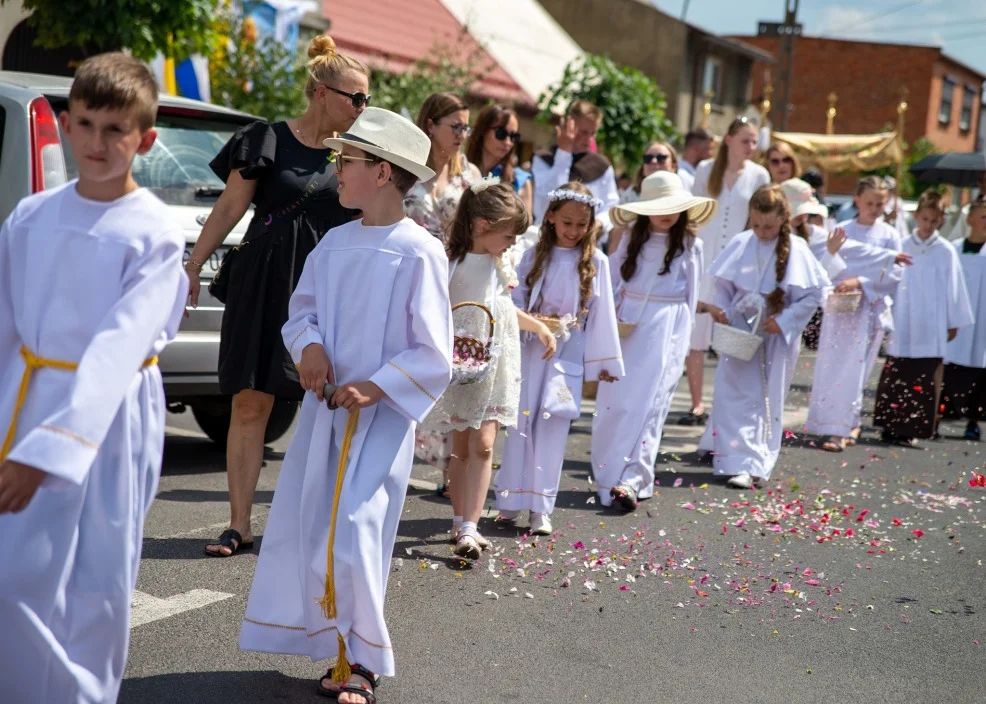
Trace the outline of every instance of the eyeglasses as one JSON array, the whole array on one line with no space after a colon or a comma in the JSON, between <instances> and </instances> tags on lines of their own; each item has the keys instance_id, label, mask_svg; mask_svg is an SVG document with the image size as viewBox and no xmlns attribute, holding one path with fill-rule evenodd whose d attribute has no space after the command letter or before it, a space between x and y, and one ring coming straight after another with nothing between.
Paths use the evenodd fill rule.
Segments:
<instances>
[{"instance_id":1,"label":"eyeglasses","mask_svg":"<svg viewBox=\"0 0 986 704\"><path fill-rule=\"evenodd\" d=\"M338 172L342 172L344 164L347 161L375 162L375 159L367 157L360 157L338 153L336 153L335 156L336 167Z\"/></svg>"},{"instance_id":2,"label":"eyeglasses","mask_svg":"<svg viewBox=\"0 0 986 704\"><path fill-rule=\"evenodd\" d=\"M454 123L448 125L457 136L468 137L471 133L472 129L469 125L461 123Z\"/></svg>"},{"instance_id":3,"label":"eyeglasses","mask_svg":"<svg viewBox=\"0 0 986 704\"><path fill-rule=\"evenodd\" d=\"M361 92L349 93L332 87L325 84L320 84L328 90L348 98L350 99L353 107L358 109L359 108L370 103L372 96Z\"/></svg>"},{"instance_id":4,"label":"eyeglasses","mask_svg":"<svg viewBox=\"0 0 986 704\"><path fill-rule=\"evenodd\" d=\"M794 161L791 157L785 157L781 158L771 158L768 163L772 166L779 166L783 164L793 165Z\"/></svg>"},{"instance_id":5,"label":"eyeglasses","mask_svg":"<svg viewBox=\"0 0 986 704\"><path fill-rule=\"evenodd\" d=\"M499 141L505 141L509 138L515 144L519 143L522 135L516 131L511 132L506 129L506 127L499 127L495 129L494 134L495 138Z\"/></svg>"},{"instance_id":6,"label":"eyeglasses","mask_svg":"<svg viewBox=\"0 0 986 704\"><path fill-rule=\"evenodd\" d=\"M659 153L657 154L644 154L642 158L644 164L653 164L651 163L664 164L669 158L669 154Z\"/></svg>"}]
</instances>

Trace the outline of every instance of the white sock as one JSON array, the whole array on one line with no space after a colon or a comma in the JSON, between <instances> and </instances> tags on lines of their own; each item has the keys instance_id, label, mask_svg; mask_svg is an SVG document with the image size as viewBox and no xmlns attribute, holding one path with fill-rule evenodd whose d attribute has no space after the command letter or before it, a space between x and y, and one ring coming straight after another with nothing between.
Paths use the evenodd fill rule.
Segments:
<instances>
[{"instance_id":1,"label":"white sock","mask_svg":"<svg viewBox=\"0 0 986 704\"><path fill-rule=\"evenodd\" d=\"M478 532L478 528L476 523L474 522L463 521L459 529L459 536L470 535L475 536Z\"/></svg>"}]
</instances>

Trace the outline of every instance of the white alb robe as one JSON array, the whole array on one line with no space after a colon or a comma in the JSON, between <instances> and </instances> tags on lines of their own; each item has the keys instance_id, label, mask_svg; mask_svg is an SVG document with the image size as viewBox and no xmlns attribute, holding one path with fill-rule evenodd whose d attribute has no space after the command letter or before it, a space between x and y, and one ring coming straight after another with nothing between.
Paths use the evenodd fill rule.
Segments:
<instances>
[{"instance_id":1,"label":"white alb robe","mask_svg":"<svg viewBox=\"0 0 986 704\"><path fill-rule=\"evenodd\" d=\"M718 207L714 216L699 229L698 234L703 243L705 264L708 269L735 235L746 230L749 213L749 202L754 192L759 188L770 183L770 173L760 165L747 161L731 188L724 183L717 199ZM690 345L693 350L707 350L711 347L712 320L710 315L704 313L696 315ZM714 158L700 162L696 170L692 193L697 196L711 197L708 188L709 177L714 163ZM714 292L714 282L711 276L704 276L701 294L702 300L710 300Z\"/></svg>"},{"instance_id":2,"label":"white alb robe","mask_svg":"<svg viewBox=\"0 0 986 704\"><path fill-rule=\"evenodd\" d=\"M893 256L865 249L858 257L848 257L848 250L843 256L848 267L832 281L836 284L852 277L859 278L864 296L855 312L843 312L827 309L823 316L810 400L806 430L813 434L846 437L860 425L863 389L876 361L885 334L894 327L890 312L891 300L903 273L902 266L893 263ZM878 221L871 226L860 225L855 219L842 225L846 230L848 239L881 249L899 252L901 247L898 232L884 222Z\"/></svg>"},{"instance_id":3,"label":"white alb robe","mask_svg":"<svg viewBox=\"0 0 986 704\"><path fill-rule=\"evenodd\" d=\"M553 162L550 166L539 156L535 155L532 161L532 171L534 183L533 206L533 219L535 224L540 224L549 205L548 195L551 191L559 188L570 181L570 174L574 157L573 153L558 148L555 152ZM604 236L612 228L608 213L612 207L619 204L620 200L619 190L617 186L614 169L611 165L601 176L590 182L584 184L601 203L595 210L596 219L602 223Z\"/></svg>"},{"instance_id":4,"label":"white alb robe","mask_svg":"<svg viewBox=\"0 0 986 704\"><path fill-rule=\"evenodd\" d=\"M144 517L157 488L164 444L165 400L159 368L145 362L158 354L177 331L184 309L188 281L182 269L184 234L163 203L143 188L108 203L81 198L74 182L21 200L0 231L0 433L6 436L25 366L21 346L39 356L78 364L76 371L40 367L32 375L9 458L44 470L48 475L24 512L0 516L0 696L3 701L115 703L126 663L130 623L130 603L139 565Z\"/></svg>"},{"instance_id":5,"label":"white alb robe","mask_svg":"<svg viewBox=\"0 0 986 704\"><path fill-rule=\"evenodd\" d=\"M763 331L762 324L768 315L764 312L759 333L764 341L750 362L722 354L717 366L711 415L701 446L712 449L715 475L729 475L745 473L765 479L769 478L777 459L783 437L783 410L789 383L789 367L797 361L791 350L799 343L803 330L822 301L825 291L831 284L824 270L803 239L792 235L786 275L779 285L785 292L784 309L774 317L783 333L771 334ZM760 241L751 230L734 238L709 270L715 278L714 304L727 313L733 326L748 331L753 330L748 322L758 312L748 304L759 296L766 311L766 297L777 287L775 267L776 241Z\"/></svg>"},{"instance_id":6,"label":"white alb robe","mask_svg":"<svg viewBox=\"0 0 986 704\"><path fill-rule=\"evenodd\" d=\"M894 357L915 358L945 358L947 342L947 331L952 328L963 328L973 324L974 319L958 254L953 246L936 232L925 242L913 233L903 242L903 251L911 254L914 258L912 266L905 267L895 295L893 308L894 328L886 348L887 354Z\"/></svg>"},{"instance_id":7,"label":"white alb robe","mask_svg":"<svg viewBox=\"0 0 986 704\"><path fill-rule=\"evenodd\" d=\"M945 359L947 363L976 368L986 368L986 246L977 253L962 254L965 239L952 242L962 268L968 294L974 314L974 324L960 328L955 338L947 345Z\"/></svg>"},{"instance_id":8,"label":"white alb robe","mask_svg":"<svg viewBox=\"0 0 986 704\"><path fill-rule=\"evenodd\" d=\"M600 500L605 507L612 503L610 490L623 483L635 490L639 498L650 498L654 493L655 465L664 426L675 390L681 378L688 350L704 265L702 240L688 237L684 251L673 259L668 273L660 275L667 250L668 235L652 233L637 258L637 267L630 281L624 281L620 270L626 258L631 236L625 236L610 259L620 320L638 325L622 342L625 376L617 382L599 385L592 428L591 460Z\"/></svg>"},{"instance_id":9,"label":"white alb robe","mask_svg":"<svg viewBox=\"0 0 986 704\"><path fill-rule=\"evenodd\" d=\"M546 397L549 367L570 377L567 383L570 389L581 386L583 379L596 380L603 370L616 377L622 377L624 370L615 312L609 263L605 255L596 250L592 258L596 269L587 315L572 329L568 340L559 340L555 357L546 361L542 359L544 348L534 335L526 334L522 347L522 385L517 429L508 431L501 466L495 477L496 504L499 510L526 510L549 514L553 512L559 486L571 421L553 416L544 417L543 405ZM582 249L556 247L552 250L544 271L537 300L530 302L530 310L543 314L575 316L579 312L581 294L578 267ZM530 292L526 279L534 264L536 250L527 250L517 270L519 282L513 292L514 303L521 309L528 309Z\"/></svg>"},{"instance_id":10,"label":"white alb robe","mask_svg":"<svg viewBox=\"0 0 986 704\"><path fill-rule=\"evenodd\" d=\"M345 409L331 410L310 393L305 396L297 429L284 458L239 641L241 649L308 656L315 660L337 657L339 635L344 639L349 660L382 675L394 675L394 655L384 617L384 602L392 552L413 461L415 424L423 419L450 382L452 335L448 287L448 261L440 243L424 229L405 219L392 226L367 227L358 220L330 230L310 254L290 303L289 319L282 329L284 342L297 364L307 344L322 344L332 364L337 384L371 380L385 392L384 400L361 410L344 471L334 542L334 580L338 618L326 620L318 603L326 591L328 537L340 452L349 415Z\"/></svg>"}]
</instances>

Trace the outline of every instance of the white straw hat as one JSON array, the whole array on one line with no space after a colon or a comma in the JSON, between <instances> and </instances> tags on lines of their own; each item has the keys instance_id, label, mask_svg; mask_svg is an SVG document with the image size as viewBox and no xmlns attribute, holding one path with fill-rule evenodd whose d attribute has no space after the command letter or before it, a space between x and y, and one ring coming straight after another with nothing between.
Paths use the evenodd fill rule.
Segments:
<instances>
[{"instance_id":1,"label":"white straw hat","mask_svg":"<svg viewBox=\"0 0 986 704\"><path fill-rule=\"evenodd\" d=\"M807 182L797 178L791 178L779 184L791 207L792 217L797 217L803 215L819 215L823 217L828 217L828 209L815 198L812 188Z\"/></svg>"},{"instance_id":2,"label":"white straw hat","mask_svg":"<svg viewBox=\"0 0 986 704\"><path fill-rule=\"evenodd\" d=\"M687 211L690 225L701 226L715 214L717 207L716 200L704 197L694 196L686 190L677 174L667 171L657 171L644 179L641 184L640 201L628 203L610 208L610 220L617 225L627 225L634 221L637 215L652 216L671 215Z\"/></svg>"},{"instance_id":3,"label":"white straw hat","mask_svg":"<svg viewBox=\"0 0 986 704\"><path fill-rule=\"evenodd\" d=\"M431 140L414 123L398 114L382 108L366 107L348 131L336 138L325 139L323 143L326 147L340 152L345 144L385 160L415 175L422 181L427 181L435 177L435 172L426 165L431 149Z\"/></svg>"}]
</instances>

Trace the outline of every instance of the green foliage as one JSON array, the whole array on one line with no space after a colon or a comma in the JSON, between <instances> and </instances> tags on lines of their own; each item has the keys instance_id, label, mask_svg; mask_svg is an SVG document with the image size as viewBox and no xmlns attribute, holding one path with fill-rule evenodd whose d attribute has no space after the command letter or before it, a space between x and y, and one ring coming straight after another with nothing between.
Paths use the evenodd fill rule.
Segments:
<instances>
[{"instance_id":1,"label":"green foliage","mask_svg":"<svg viewBox=\"0 0 986 704\"><path fill-rule=\"evenodd\" d=\"M449 92L461 95L469 93L474 83L486 76L494 68L486 60L481 48L468 42L468 32L464 28L457 36L453 44L438 42L434 44L427 57L417 60L403 73L391 73L383 70L373 69L370 82L374 105L398 112L406 112L413 119L428 96L438 92Z\"/></svg>"},{"instance_id":2,"label":"green foliage","mask_svg":"<svg viewBox=\"0 0 986 704\"><path fill-rule=\"evenodd\" d=\"M305 110L307 105L303 89L308 74L301 56L290 51L273 39L258 39L256 27L251 18L244 19L237 13L227 13L222 17L219 27L222 34L228 40L222 42L210 58L210 81L213 102L262 117L270 122L300 116Z\"/></svg>"},{"instance_id":3,"label":"green foliage","mask_svg":"<svg viewBox=\"0 0 986 704\"><path fill-rule=\"evenodd\" d=\"M898 193L901 198L909 200L916 200L926 189L933 188L942 192L948 188L940 185L921 182L916 180L909 170L911 166L927 156L941 151L927 138L921 137L912 144L904 143L904 161L901 181L898 185ZM897 166L890 166L873 171L867 172L863 175L890 176L896 178L897 172ZM888 127L885 131L891 131L894 127Z\"/></svg>"},{"instance_id":4,"label":"green foliage","mask_svg":"<svg viewBox=\"0 0 986 704\"><path fill-rule=\"evenodd\" d=\"M29 20L38 33L38 43L42 48L51 49L66 46L77 46L95 53L126 48L137 58L150 62L158 53L165 53L170 41L171 53L175 59L182 60L195 53L209 53L215 41L213 21L220 0L0 0L0 6L14 1L33 13Z\"/></svg>"},{"instance_id":5,"label":"green foliage","mask_svg":"<svg viewBox=\"0 0 986 704\"><path fill-rule=\"evenodd\" d=\"M573 100L586 99L601 108L604 115L603 122L598 138L601 149L616 163L624 167L631 167L639 163L643 153L652 141L670 141L677 133L666 113L667 103L666 96L654 80L637 69L618 65L606 56L586 54L568 64L559 82L549 87L539 98L539 120L549 124L554 118L553 110L562 112Z\"/></svg>"}]
</instances>

